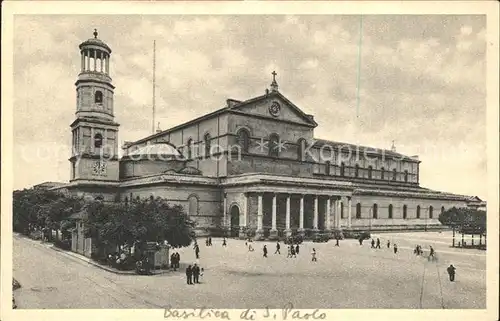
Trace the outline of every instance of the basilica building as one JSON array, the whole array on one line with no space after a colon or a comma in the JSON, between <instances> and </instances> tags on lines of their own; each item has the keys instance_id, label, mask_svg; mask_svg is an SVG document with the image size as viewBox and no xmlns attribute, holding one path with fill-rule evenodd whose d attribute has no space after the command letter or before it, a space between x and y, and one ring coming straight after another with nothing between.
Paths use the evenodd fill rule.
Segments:
<instances>
[{"instance_id":1,"label":"basilica building","mask_svg":"<svg viewBox=\"0 0 500 321\"><path fill-rule=\"evenodd\" d=\"M81 66L76 83L76 118L70 126L72 134L71 177L69 183L54 188L70 193L112 202L129 202L135 199L162 197L172 203L181 204L192 219L197 222L197 233L204 235L224 230L231 236L254 236L258 238L274 238L294 233L311 234L339 229L346 230L383 230L432 229L440 226L438 219L440 213L451 207L467 207L470 197L420 188L419 157L403 155L394 151L314 138L314 130L318 125L311 114L307 114L280 92L274 71L270 86L262 95L244 100L227 99L223 107L200 117L133 142L126 142L122 147L124 156L118 157L118 140L119 126L114 117L114 87L109 73L112 50L94 33L94 37L80 44Z\"/></svg>"}]
</instances>

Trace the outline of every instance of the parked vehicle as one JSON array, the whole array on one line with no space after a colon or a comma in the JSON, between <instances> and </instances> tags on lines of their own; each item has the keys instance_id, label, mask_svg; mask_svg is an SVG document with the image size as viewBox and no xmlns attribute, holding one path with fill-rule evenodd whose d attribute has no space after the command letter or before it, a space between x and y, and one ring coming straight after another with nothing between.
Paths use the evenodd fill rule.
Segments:
<instances>
[{"instance_id":1,"label":"parked vehicle","mask_svg":"<svg viewBox=\"0 0 500 321\"><path fill-rule=\"evenodd\" d=\"M302 244L304 240L302 236L300 235L294 235L292 236L286 237L284 241L285 244Z\"/></svg>"},{"instance_id":2,"label":"parked vehicle","mask_svg":"<svg viewBox=\"0 0 500 321\"><path fill-rule=\"evenodd\" d=\"M331 238L331 234L329 233L318 233L313 236L313 242L318 242L316 243L324 242L328 242Z\"/></svg>"}]
</instances>

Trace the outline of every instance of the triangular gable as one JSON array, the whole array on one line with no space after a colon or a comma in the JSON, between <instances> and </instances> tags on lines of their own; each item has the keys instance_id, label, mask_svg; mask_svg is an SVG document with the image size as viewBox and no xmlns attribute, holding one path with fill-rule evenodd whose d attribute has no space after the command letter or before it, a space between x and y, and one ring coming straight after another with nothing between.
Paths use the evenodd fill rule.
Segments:
<instances>
[{"instance_id":1,"label":"triangular gable","mask_svg":"<svg viewBox=\"0 0 500 321\"><path fill-rule=\"evenodd\" d=\"M312 115L307 115L298 107L285 97L285 96L278 92L271 92L271 93L253 98L239 103L233 104L229 110L235 110L250 114L253 114L274 119L299 123L312 127L316 127L318 125L314 120ZM279 104L279 113L273 115L270 110L271 105L276 102Z\"/></svg>"}]
</instances>

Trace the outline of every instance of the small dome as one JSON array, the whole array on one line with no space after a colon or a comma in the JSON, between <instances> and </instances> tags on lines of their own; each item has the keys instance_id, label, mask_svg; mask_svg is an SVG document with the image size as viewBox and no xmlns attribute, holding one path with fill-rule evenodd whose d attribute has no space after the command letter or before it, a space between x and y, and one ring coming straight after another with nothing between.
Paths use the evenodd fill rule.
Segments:
<instances>
[{"instance_id":1,"label":"small dome","mask_svg":"<svg viewBox=\"0 0 500 321\"><path fill-rule=\"evenodd\" d=\"M172 145L168 143L156 143L141 147L128 153L128 156L136 156L156 155L164 157L169 156L176 158L182 158L182 154Z\"/></svg>"},{"instance_id":2,"label":"small dome","mask_svg":"<svg viewBox=\"0 0 500 321\"><path fill-rule=\"evenodd\" d=\"M97 38L98 34L96 29L94 32L94 38L91 38L81 43L79 46L80 49L83 49L83 47L88 46L98 46L103 48L110 53L112 52L110 47L100 39Z\"/></svg>"}]
</instances>

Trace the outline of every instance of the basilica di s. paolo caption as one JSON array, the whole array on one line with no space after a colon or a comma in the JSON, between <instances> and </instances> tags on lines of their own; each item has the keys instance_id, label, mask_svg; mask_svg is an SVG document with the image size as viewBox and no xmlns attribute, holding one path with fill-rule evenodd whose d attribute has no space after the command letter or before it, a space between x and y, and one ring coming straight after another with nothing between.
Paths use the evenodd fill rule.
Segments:
<instances>
[{"instance_id":1,"label":"basilica di s. paolo caption","mask_svg":"<svg viewBox=\"0 0 500 321\"><path fill-rule=\"evenodd\" d=\"M139 198L162 197L170 202L183 205L187 213L197 224L197 233L204 235L224 228L231 237L253 235L257 238L273 238L294 233L313 234L318 231L345 230L377 230L428 229L439 226L438 214L451 207L465 207L479 200L473 197L433 191L419 186L419 157L399 154L394 150L385 150L314 138L314 130L317 126L313 115L307 114L281 93L274 72L270 88L263 91L263 95L242 101L228 98L224 107L175 127L155 133L137 141L123 143L123 157L118 158L118 139L119 125L114 119L113 97L115 88L109 74L111 48L94 33L94 37L80 44L81 69L76 82L77 103L76 118L71 125L72 136L71 177L69 183L54 188L68 193L110 201L126 202Z\"/></svg>"}]
</instances>

